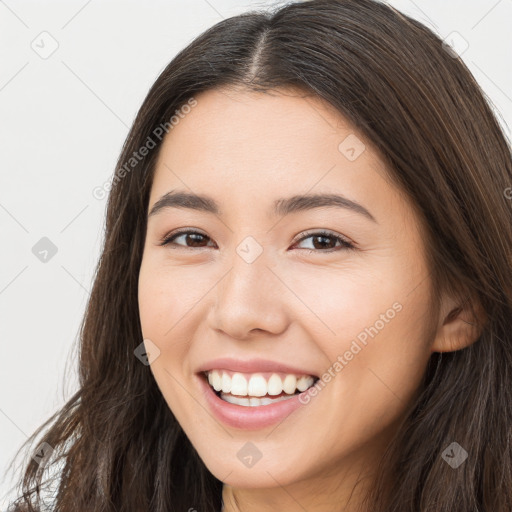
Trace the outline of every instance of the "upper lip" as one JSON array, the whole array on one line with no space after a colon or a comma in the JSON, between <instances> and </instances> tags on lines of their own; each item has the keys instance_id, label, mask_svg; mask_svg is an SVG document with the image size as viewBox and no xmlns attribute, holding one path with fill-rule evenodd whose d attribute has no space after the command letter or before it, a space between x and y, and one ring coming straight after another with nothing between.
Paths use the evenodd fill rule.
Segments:
<instances>
[{"instance_id":1,"label":"upper lip","mask_svg":"<svg viewBox=\"0 0 512 512\"><path fill-rule=\"evenodd\" d=\"M223 369L235 372L249 373L268 372L278 372L287 374L304 375L309 375L315 377L317 376L307 369L275 361L260 359L243 360L226 357L208 361L197 368L197 373L204 372L216 369Z\"/></svg>"}]
</instances>

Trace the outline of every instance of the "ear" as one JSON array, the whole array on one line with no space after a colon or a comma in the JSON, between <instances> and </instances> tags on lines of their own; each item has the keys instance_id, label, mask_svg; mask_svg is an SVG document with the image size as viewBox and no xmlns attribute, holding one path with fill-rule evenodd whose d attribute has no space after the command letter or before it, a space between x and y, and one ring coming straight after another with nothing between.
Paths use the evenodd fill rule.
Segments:
<instances>
[{"instance_id":1,"label":"ear","mask_svg":"<svg viewBox=\"0 0 512 512\"><path fill-rule=\"evenodd\" d=\"M437 332L431 346L431 352L450 352L459 350L467 347L477 341L481 334L484 326L487 320L487 316L479 301L473 296L461 301L457 301L452 298L444 297L440 310Z\"/></svg>"}]
</instances>

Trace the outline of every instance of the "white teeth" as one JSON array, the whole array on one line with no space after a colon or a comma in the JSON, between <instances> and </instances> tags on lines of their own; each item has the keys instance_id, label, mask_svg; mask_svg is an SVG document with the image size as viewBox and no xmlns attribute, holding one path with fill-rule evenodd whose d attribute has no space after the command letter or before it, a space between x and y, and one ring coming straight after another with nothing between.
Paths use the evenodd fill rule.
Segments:
<instances>
[{"instance_id":1,"label":"white teeth","mask_svg":"<svg viewBox=\"0 0 512 512\"><path fill-rule=\"evenodd\" d=\"M231 379L231 392L233 395L246 396L248 387L247 382L244 376L239 373L234 373Z\"/></svg>"},{"instance_id":2,"label":"white teeth","mask_svg":"<svg viewBox=\"0 0 512 512\"><path fill-rule=\"evenodd\" d=\"M297 381L296 377L293 375L287 375L283 383L283 389L287 394L291 394L295 393Z\"/></svg>"},{"instance_id":3,"label":"white teeth","mask_svg":"<svg viewBox=\"0 0 512 512\"><path fill-rule=\"evenodd\" d=\"M296 383L297 389L301 392L302 392L308 389L311 385L311 378L305 376L301 376L297 381L297 385Z\"/></svg>"},{"instance_id":4,"label":"white teeth","mask_svg":"<svg viewBox=\"0 0 512 512\"><path fill-rule=\"evenodd\" d=\"M276 402L284 400L288 400L292 398L292 396L283 396L275 398L259 398L249 397L251 398L234 396L229 394L225 394L221 393L221 398L225 401L233 404L250 407L254 407L262 405L269 405Z\"/></svg>"},{"instance_id":5,"label":"white teeth","mask_svg":"<svg viewBox=\"0 0 512 512\"><path fill-rule=\"evenodd\" d=\"M215 370L209 374L209 381L210 385L212 385L215 390L216 391L220 391L222 388L222 380L220 375L218 371Z\"/></svg>"},{"instance_id":6,"label":"white teeth","mask_svg":"<svg viewBox=\"0 0 512 512\"><path fill-rule=\"evenodd\" d=\"M273 375L269 378L267 388L268 386L268 394L271 395L277 395L281 393L283 389L283 384L281 379L278 375L274 374L271 374Z\"/></svg>"},{"instance_id":7,"label":"white teeth","mask_svg":"<svg viewBox=\"0 0 512 512\"><path fill-rule=\"evenodd\" d=\"M231 379L228 374L224 373L223 372L222 379L222 392L227 393L228 393L231 391L231 387L232 383Z\"/></svg>"},{"instance_id":8,"label":"white teeth","mask_svg":"<svg viewBox=\"0 0 512 512\"><path fill-rule=\"evenodd\" d=\"M254 397L261 397L267 395L267 383L264 377L260 375L253 375L250 379L248 384L248 388L247 395Z\"/></svg>"},{"instance_id":9,"label":"white teeth","mask_svg":"<svg viewBox=\"0 0 512 512\"><path fill-rule=\"evenodd\" d=\"M280 395L283 391L289 395L294 395L297 389L301 393L313 385L314 379L312 376L304 375L298 377L292 374L285 375L284 381L277 373L272 374L268 380L261 374L256 373L247 377L240 373L230 374L221 370L214 370L207 372L209 384L213 387L215 391L222 391L223 394L230 393L239 397L247 396L258 399L267 395L273 396Z\"/></svg>"}]
</instances>

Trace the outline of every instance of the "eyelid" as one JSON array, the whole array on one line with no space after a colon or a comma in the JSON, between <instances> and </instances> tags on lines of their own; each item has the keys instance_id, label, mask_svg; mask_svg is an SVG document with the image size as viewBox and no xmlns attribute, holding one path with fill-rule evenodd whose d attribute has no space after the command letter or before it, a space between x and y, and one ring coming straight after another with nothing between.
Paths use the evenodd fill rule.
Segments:
<instances>
[{"instance_id":1,"label":"eyelid","mask_svg":"<svg viewBox=\"0 0 512 512\"><path fill-rule=\"evenodd\" d=\"M302 232L298 234L296 240L292 243L297 243L310 236L315 235L328 236L334 238L339 238L344 242L348 244L355 244L347 237L336 232L323 228L312 228L314 229L309 229Z\"/></svg>"},{"instance_id":2,"label":"eyelid","mask_svg":"<svg viewBox=\"0 0 512 512\"><path fill-rule=\"evenodd\" d=\"M167 245L171 245L170 240L179 236L192 233L195 234L199 234L211 240L214 240L201 230L197 228L186 227L184 228L180 228L165 234L160 238L158 246L159 245L163 246ZM176 244L178 248L189 249L193 249L193 248Z\"/></svg>"},{"instance_id":3,"label":"eyelid","mask_svg":"<svg viewBox=\"0 0 512 512\"><path fill-rule=\"evenodd\" d=\"M301 242L306 239L313 236L323 236L334 239L340 242L341 247L321 250L302 248L299 250L305 251L309 254L323 254L327 253L330 254L342 251L353 251L358 249L357 244L347 237L336 232L323 228L315 228L301 232L298 236L298 240L294 244L294 245Z\"/></svg>"}]
</instances>

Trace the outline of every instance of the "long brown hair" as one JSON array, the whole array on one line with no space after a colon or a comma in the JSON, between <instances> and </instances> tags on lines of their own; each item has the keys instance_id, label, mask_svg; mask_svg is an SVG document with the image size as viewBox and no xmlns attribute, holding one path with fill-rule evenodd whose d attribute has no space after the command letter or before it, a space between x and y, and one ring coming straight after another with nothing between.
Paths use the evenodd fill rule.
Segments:
<instances>
[{"instance_id":1,"label":"long brown hair","mask_svg":"<svg viewBox=\"0 0 512 512\"><path fill-rule=\"evenodd\" d=\"M445 47L441 39L419 22L375 0L313 0L286 4L273 12L256 11L226 19L204 32L171 61L152 86L132 126L116 166L114 184L108 198L104 244L87 310L80 328L79 390L57 413L45 422L25 444L45 430L35 449L45 442L54 450L44 465L30 459L20 480L19 510L44 509L43 494L48 487L56 511L183 511L192 508L205 512L220 511L222 483L208 471L166 404L149 369L133 353L142 340L137 299L137 285L146 229L146 216L155 163L162 140L154 132L161 125L171 132L170 118L200 92L223 86L240 86L263 92L282 87L293 87L314 94L331 104L369 139L387 162L391 178L413 202L427 233L428 258L437 302L445 289L485 311L486 322L477 341L465 349L432 355L424 376L424 386L383 459L378 478L365 505L373 512L512 511L512 203L507 192L512 186L512 151L486 98L464 63ZM455 441L469 453L464 463L454 470L441 455ZM156 146L133 165L126 166L133 154L146 144L150 136Z\"/></svg>"}]
</instances>

